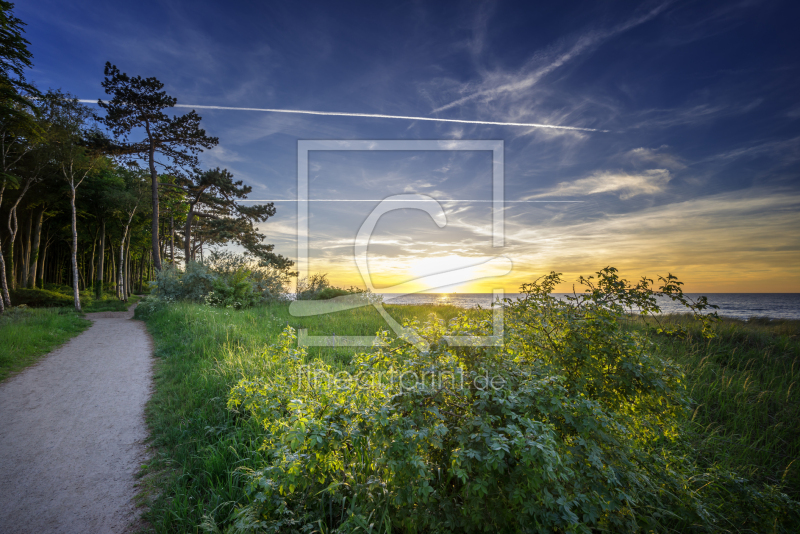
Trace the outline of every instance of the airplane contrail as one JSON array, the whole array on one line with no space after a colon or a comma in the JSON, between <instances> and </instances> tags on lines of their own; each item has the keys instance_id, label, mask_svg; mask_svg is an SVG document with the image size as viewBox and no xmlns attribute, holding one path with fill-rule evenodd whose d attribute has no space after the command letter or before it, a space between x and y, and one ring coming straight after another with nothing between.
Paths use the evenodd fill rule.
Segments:
<instances>
[{"instance_id":1,"label":"airplane contrail","mask_svg":"<svg viewBox=\"0 0 800 534\"><path fill-rule=\"evenodd\" d=\"M470 124L541 128L606 133L610 130L532 123L519 123L438 118L432 117L422 117L359 113L304 110L241 107L177 104L173 107L218 110L255 111L260 112L336 116L392 119L457 123ZM77 102L97 104L97 100L90 100L82 99Z\"/></svg>"}]
</instances>

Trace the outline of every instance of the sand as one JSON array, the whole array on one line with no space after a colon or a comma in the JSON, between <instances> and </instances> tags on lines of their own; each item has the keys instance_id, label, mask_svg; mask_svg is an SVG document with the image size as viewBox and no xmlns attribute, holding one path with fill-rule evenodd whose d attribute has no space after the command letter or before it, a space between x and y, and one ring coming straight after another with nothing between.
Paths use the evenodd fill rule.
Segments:
<instances>
[{"instance_id":1,"label":"sand","mask_svg":"<svg viewBox=\"0 0 800 534\"><path fill-rule=\"evenodd\" d=\"M132 309L127 312L105 312L86 315L94 322L90 328L24 371L0 384L0 533L113 533L130 531L139 519L134 503L136 470L146 461L144 442L147 436L143 410L151 392L152 370L152 345L142 322L132 320Z\"/></svg>"}]
</instances>

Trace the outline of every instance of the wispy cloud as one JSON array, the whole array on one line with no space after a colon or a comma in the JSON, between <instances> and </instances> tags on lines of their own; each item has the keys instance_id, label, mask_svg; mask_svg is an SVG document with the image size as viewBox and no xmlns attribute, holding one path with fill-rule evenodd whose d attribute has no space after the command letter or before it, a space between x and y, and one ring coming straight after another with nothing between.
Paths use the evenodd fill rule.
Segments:
<instances>
[{"instance_id":1,"label":"wispy cloud","mask_svg":"<svg viewBox=\"0 0 800 534\"><path fill-rule=\"evenodd\" d=\"M626 200L640 195L661 193L672 178L670 172L666 169L651 169L638 174L604 171L595 173L588 177L569 182L561 182L552 190L526 198L541 198L555 196L580 196L604 193L618 193L621 200Z\"/></svg>"},{"instance_id":2,"label":"wispy cloud","mask_svg":"<svg viewBox=\"0 0 800 534\"><path fill-rule=\"evenodd\" d=\"M652 19L662 12L670 3L664 2L642 14L631 18L609 29L592 30L579 37L565 50L560 46L555 46L554 50L535 54L519 72L511 73L492 71L483 73L484 79L480 84L468 84L463 87L463 92L469 93L432 111L436 113L450 109L474 100L488 102L506 94L515 94L528 90L549 74L574 59L595 49L604 42L613 37ZM483 33L478 33L478 41L482 43ZM483 46L476 46L476 51L480 51Z\"/></svg>"},{"instance_id":3,"label":"wispy cloud","mask_svg":"<svg viewBox=\"0 0 800 534\"><path fill-rule=\"evenodd\" d=\"M679 170L685 168L686 164L677 156L668 152L669 146L663 145L656 149L641 147L632 149L625 154L626 159L634 163L649 164L654 164L666 168Z\"/></svg>"}]
</instances>

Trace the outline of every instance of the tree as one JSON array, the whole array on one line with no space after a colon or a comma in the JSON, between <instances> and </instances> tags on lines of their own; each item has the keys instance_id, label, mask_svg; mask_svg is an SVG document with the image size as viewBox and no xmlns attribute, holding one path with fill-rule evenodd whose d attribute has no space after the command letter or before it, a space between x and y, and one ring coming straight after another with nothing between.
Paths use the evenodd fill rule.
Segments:
<instances>
[{"instance_id":1,"label":"tree","mask_svg":"<svg viewBox=\"0 0 800 534\"><path fill-rule=\"evenodd\" d=\"M34 86L26 81L25 75L25 69L32 67L32 54L27 48L30 43L23 37L25 23L13 15L14 4L4 0L0 0L0 114L4 120L13 118L18 122L30 122L30 112L35 112L36 108L31 97L39 97L39 93Z\"/></svg>"},{"instance_id":2,"label":"tree","mask_svg":"<svg viewBox=\"0 0 800 534\"><path fill-rule=\"evenodd\" d=\"M150 172L153 213L151 226L154 267L158 270L162 268L159 243L159 177L155 165L159 165L169 172L177 175L182 168L195 167L198 162L197 155L204 148L209 149L218 144L218 138L207 136L205 130L200 127L201 118L194 110L182 116L169 116L163 111L176 105L177 99L168 95L163 90L164 84L155 78L131 77L107 61L104 71L105 78L102 85L106 93L113 96L109 102L98 101L99 106L107 112L103 122L120 142L118 154L146 160ZM138 128L144 129L145 137L137 141L129 141L129 135ZM163 156L167 161L157 161L156 154Z\"/></svg>"},{"instance_id":3,"label":"tree","mask_svg":"<svg viewBox=\"0 0 800 534\"><path fill-rule=\"evenodd\" d=\"M36 110L29 96L38 96L38 91L26 81L24 74L26 68L32 67L32 54L27 48L29 42L22 36L25 24L13 14L14 3L0 0L0 138L2 138L2 166L0 180L0 207L7 187L16 185L16 178L7 171L24 155L24 151L18 150L20 140L25 140L35 134L35 124L30 113ZM4 312L4 303L10 305L6 274L6 266L0 245L0 275L3 295L0 299L0 313ZM11 245L13 252L13 241Z\"/></svg>"},{"instance_id":4,"label":"tree","mask_svg":"<svg viewBox=\"0 0 800 534\"><path fill-rule=\"evenodd\" d=\"M76 197L77 189L89 174L106 160L97 151L90 148L86 140L87 121L94 116L89 108L79 103L77 99L67 94L48 92L47 103L52 111L51 120L53 125L51 131L53 158L57 163L62 178L69 186L72 237L71 258L74 303L76 310L81 311L79 287L79 274L77 261L78 243Z\"/></svg>"},{"instance_id":5,"label":"tree","mask_svg":"<svg viewBox=\"0 0 800 534\"><path fill-rule=\"evenodd\" d=\"M207 240L219 245L233 240L257 257L270 263L281 269L291 266L292 262L284 257L273 252L274 245L263 244L265 236L257 232L254 223L263 222L275 214L275 208L273 203L253 206L242 206L235 201L245 199L252 189L240 180L234 181L231 173L225 169L216 168L208 171L195 170L191 178L180 181L186 193L189 208L184 229L184 252L187 263L194 257L195 250L192 245L192 227L195 216L205 219L203 237Z\"/></svg>"},{"instance_id":6,"label":"tree","mask_svg":"<svg viewBox=\"0 0 800 534\"><path fill-rule=\"evenodd\" d=\"M143 185L141 173L134 170L117 169L118 174L124 179L124 189L116 191L107 191L107 195L114 195L113 200L116 204L117 214L124 223L120 242L117 291L121 300L127 301L130 287L128 279L123 268L126 263L126 258L129 253L130 243L130 236L129 232L133 219L143 200Z\"/></svg>"}]
</instances>

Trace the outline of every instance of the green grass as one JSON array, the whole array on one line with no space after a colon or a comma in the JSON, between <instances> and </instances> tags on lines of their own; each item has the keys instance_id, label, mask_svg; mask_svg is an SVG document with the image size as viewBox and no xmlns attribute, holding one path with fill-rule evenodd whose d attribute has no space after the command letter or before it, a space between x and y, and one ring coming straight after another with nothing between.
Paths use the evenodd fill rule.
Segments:
<instances>
[{"instance_id":1,"label":"green grass","mask_svg":"<svg viewBox=\"0 0 800 534\"><path fill-rule=\"evenodd\" d=\"M176 302L149 316L147 324L155 342L155 354L158 358L155 374L155 391L148 405L147 416L156 455L146 470L151 484L151 506L145 516L156 532L202 532L199 526L207 514L220 524L230 516L236 504L243 502L243 482L236 468L255 468L262 459L259 451L260 433L255 424L227 410L226 404L230 389L250 365L288 324L296 328L309 328L309 335L372 335L385 326L379 314L371 307L322 316L301 318L291 317L285 304L236 311ZM432 312L445 320L455 316L460 310L454 307L386 306L391 315L402 323L403 318L425 317ZM354 349L341 347L312 347L308 357L319 357L337 367L346 368ZM140 306L137 316L147 311Z\"/></svg>"},{"instance_id":2,"label":"green grass","mask_svg":"<svg viewBox=\"0 0 800 534\"><path fill-rule=\"evenodd\" d=\"M686 428L696 455L706 466L716 465L732 469L753 480L780 486L794 499L800 499L800 452L800 383L800 321L755 319L747 322L724 318L715 328L716 338L705 340L695 332L686 339L658 338L658 345L665 355L682 364L686 372L690 394L694 402L691 424ZM687 322L688 318L672 318L673 321Z\"/></svg>"},{"instance_id":3,"label":"green grass","mask_svg":"<svg viewBox=\"0 0 800 534\"><path fill-rule=\"evenodd\" d=\"M150 487L143 497L149 504L145 517L155 532L203 532L201 525L227 524L236 506L245 503L243 473L265 463L259 448L261 432L252 420L225 408L231 386L250 369L258 367L257 359L288 323L295 328L308 328L310 335L371 335L387 326L372 307L307 318L291 317L285 304L235 311L184 303L156 307L140 306L136 314L145 318L155 341L156 366L155 391L146 411L155 455L144 471ZM800 322L726 321L717 326L718 337L708 342L696 333L684 339L657 335L658 349L684 367L695 404L691 420L686 418L684 431L700 464L732 468L751 479L780 486L796 499L800 493L799 462L792 463L800 451L800 392L795 382L800 372L797 332ZM424 320L431 312L447 320L462 310L441 306L385 306L396 320L414 317ZM346 370L355 349L342 347L316 347L309 349L309 358L319 357L336 368Z\"/></svg>"},{"instance_id":4,"label":"green grass","mask_svg":"<svg viewBox=\"0 0 800 534\"><path fill-rule=\"evenodd\" d=\"M12 374L35 362L42 356L88 328L91 323L71 309L60 308L38 309L12 308L0 316L0 382Z\"/></svg>"},{"instance_id":5,"label":"green grass","mask_svg":"<svg viewBox=\"0 0 800 534\"><path fill-rule=\"evenodd\" d=\"M13 306L23 305L32 308L74 307L74 299L71 287L51 285L44 289L28 289L22 288L10 291L10 297ZM96 299L93 290L82 290L80 294L81 305L82 311L89 313L105 311L125 311L130 305L138 300L140 296L132 295L128 303L118 300L113 292L105 292L101 299Z\"/></svg>"}]
</instances>

